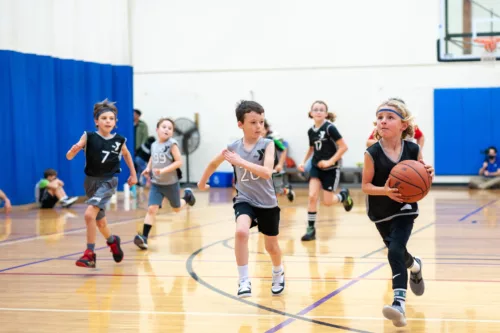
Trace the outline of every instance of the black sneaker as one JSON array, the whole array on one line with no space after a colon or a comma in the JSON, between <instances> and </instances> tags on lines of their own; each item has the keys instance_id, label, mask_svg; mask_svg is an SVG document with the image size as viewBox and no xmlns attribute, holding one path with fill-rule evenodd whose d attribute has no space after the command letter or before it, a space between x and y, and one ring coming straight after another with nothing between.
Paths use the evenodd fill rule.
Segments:
<instances>
[{"instance_id":1,"label":"black sneaker","mask_svg":"<svg viewBox=\"0 0 500 333\"><path fill-rule=\"evenodd\" d=\"M291 185L289 185L288 188L287 199L291 202L293 202L295 198L295 194L293 190L292 189Z\"/></svg>"},{"instance_id":2,"label":"black sneaker","mask_svg":"<svg viewBox=\"0 0 500 333\"><path fill-rule=\"evenodd\" d=\"M134 244L137 246L142 250L146 250L148 249L147 238L142 235L139 234L135 236L134 240Z\"/></svg>"},{"instance_id":3,"label":"black sneaker","mask_svg":"<svg viewBox=\"0 0 500 333\"><path fill-rule=\"evenodd\" d=\"M303 241L310 241L315 240L315 227L309 226L308 227L306 231L306 234L300 239Z\"/></svg>"},{"instance_id":4,"label":"black sneaker","mask_svg":"<svg viewBox=\"0 0 500 333\"><path fill-rule=\"evenodd\" d=\"M191 189L190 188L186 188L184 191L184 199L188 205L192 206L195 204L196 200L194 195Z\"/></svg>"},{"instance_id":5,"label":"black sneaker","mask_svg":"<svg viewBox=\"0 0 500 333\"><path fill-rule=\"evenodd\" d=\"M343 199L342 200L343 205L345 210L348 211L349 211L352 209L353 205L353 201L348 189L344 188L342 188L340 192L341 195Z\"/></svg>"},{"instance_id":6,"label":"black sneaker","mask_svg":"<svg viewBox=\"0 0 500 333\"><path fill-rule=\"evenodd\" d=\"M107 245L110 247L110 250L112 253L114 261L118 263L122 261L124 254L121 248L120 243L121 241L119 237L117 236L112 236L114 237L114 241L112 243L108 243L107 241Z\"/></svg>"}]
</instances>

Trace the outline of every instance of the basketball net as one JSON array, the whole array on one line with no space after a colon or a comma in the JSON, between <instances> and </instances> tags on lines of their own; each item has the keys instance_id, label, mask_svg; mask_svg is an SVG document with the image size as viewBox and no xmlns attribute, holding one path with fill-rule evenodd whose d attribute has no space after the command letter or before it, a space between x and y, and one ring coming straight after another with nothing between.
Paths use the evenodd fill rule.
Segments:
<instances>
[{"instance_id":1,"label":"basketball net","mask_svg":"<svg viewBox=\"0 0 500 333\"><path fill-rule=\"evenodd\" d=\"M474 39L474 42L478 43L483 45L484 49L484 50L481 56L481 60L484 64L488 66L495 67L496 65L496 60L498 55L497 48L497 43L500 42L500 37L490 37L486 38L478 38Z\"/></svg>"}]
</instances>

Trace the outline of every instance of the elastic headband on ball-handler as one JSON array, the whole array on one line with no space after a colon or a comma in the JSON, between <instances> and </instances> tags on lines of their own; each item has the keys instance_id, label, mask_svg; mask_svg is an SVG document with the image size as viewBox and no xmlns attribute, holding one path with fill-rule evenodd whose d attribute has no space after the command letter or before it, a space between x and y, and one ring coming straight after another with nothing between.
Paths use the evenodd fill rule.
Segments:
<instances>
[{"instance_id":1,"label":"elastic headband on ball-handler","mask_svg":"<svg viewBox=\"0 0 500 333\"><path fill-rule=\"evenodd\" d=\"M395 114L399 117L404 120L404 117L402 115L395 111L391 109L383 108L385 109L381 109L377 111L377 114L381 112L390 112Z\"/></svg>"},{"instance_id":2,"label":"elastic headband on ball-handler","mask_svg":"<svg viewBox=\"0 0 500 333\"><path fill-rule=\"evenodd\" d=\"M117 117L115 110L114 110L110 108L104 108L95 115L95 119L98 119L100 115L106 112L113 112L116 118L116 115Z\"/></svg>"}]
</instances>

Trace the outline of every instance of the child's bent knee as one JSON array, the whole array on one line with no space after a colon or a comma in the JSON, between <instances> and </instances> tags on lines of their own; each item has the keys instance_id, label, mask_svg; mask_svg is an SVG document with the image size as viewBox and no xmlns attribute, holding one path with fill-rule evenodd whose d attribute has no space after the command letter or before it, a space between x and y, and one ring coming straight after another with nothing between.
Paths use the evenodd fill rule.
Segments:
<instances>
[{"instance_id":1,"label":"child's bent knee","mask_svg":"<svg viewBox=\"0 0 500 333\"><path fill-rule=\"evenodd\" d=\"M235 237L241 239L247 239L249 236L249 230L241 228L237 228L235 232Z\"/></svg>"},{"instance_id":2,"label":"child's bent knee","mask_svg":"<svg viewBox=\"0 0 500 333\"><path fill-rule=\"evenodd\" d=\"M106 220L105 219L101 219L101 220L96 221L97 227L101 229L102 228L107 226Z\"/></svg>"},{"instance_id":3,"label":"child's bent knee","mask_svg":"<svg viewBox=\"0 0 500 333\"><path fill-rule=\"evenodd\" d=\"M159 209L159 206L153 205L148 207L148 214L156 215Z\"/></svg>"}]
</instances>

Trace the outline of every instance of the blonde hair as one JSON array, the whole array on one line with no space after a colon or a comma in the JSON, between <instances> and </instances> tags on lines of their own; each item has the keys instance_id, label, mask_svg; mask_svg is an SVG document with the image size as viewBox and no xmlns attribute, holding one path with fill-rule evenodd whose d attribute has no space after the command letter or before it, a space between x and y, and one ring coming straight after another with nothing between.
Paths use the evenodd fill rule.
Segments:
<instances>
[{"instance_id":1,"label":"blonde hair","mask_svg":"<svg viewBox=\"0 0 500 333\"><path fill-rule=\"evenodd\" d=\"M402 139L409 137L413 137L415 132L415 125L413 121L414 117L412 116L405 103L399 100L395 99L390 99L380 104L377 108L377 112L385 106L388 106L394 108L396 112L402 116L402 122L407 123L407 127L402 133ZM376 129L374 136L379 141L381 137ZM376 126L377 122L375 120L374 125Z\"/></svg>"},{"instance_id":2,"label":"blonde hair","mask_svg":"<svg viewBox=\"0 0 500 333\"><path fill-rule=\"evenodd\" d=\"M321 104L325 106L327 113L327 117L325 118L331 122L334 122L336 119L336 114L328 111L328 106L325 102L320 100L316 100L316 101L312 103L310 110L313 108L314 104ZM308 112L308 117L311 118L312 118L311 113L311 111Z\"/></svg>"}]
</instances>

